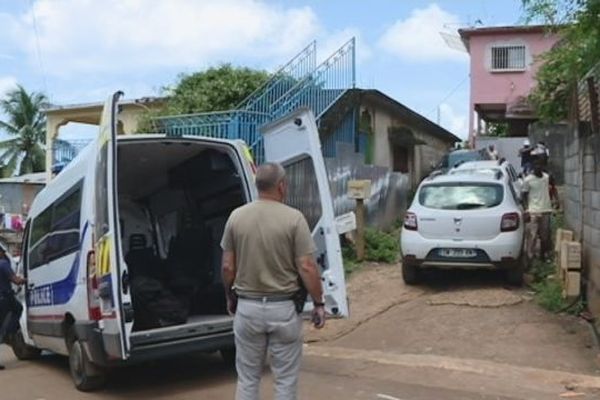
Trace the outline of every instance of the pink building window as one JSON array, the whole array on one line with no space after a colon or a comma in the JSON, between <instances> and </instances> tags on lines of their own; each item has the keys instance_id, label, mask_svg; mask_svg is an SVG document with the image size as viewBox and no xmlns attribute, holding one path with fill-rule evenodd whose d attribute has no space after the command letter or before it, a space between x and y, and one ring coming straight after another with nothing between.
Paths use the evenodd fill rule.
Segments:
<instances>
[{"instance_id":1,"label":"pink building window","mask_svg":"<svg viewBox=\"0 0 600 400\"><path fill-rule=\"evenodd\" d=\"M504 45L500 46L491 46L491 72L524 71L526 68L526 47L523 45Z\"/></svg>"}]
</instances>

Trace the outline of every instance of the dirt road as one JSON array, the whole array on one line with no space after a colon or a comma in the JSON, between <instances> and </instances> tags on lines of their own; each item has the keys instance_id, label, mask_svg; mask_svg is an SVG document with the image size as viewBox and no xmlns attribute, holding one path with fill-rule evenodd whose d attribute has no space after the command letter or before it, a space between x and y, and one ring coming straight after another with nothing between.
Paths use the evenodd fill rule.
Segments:
<instances>
[{"instance_id":1,"label":"dirt road","mask_svg":"<svg viewBox=\"0 0 600 400\"><path fill-rule=\"evenodd\" d=\"M352 318L345 321L330 321L324 331L307 330L305 352L300 391L300 399L468 400L483 399L600 399L600 375L594 362L595 356L587 326L576 318L547 313L534 304L526 290L507 290L500 275L484 273L434 274L428 277L429 283L416 288L403 286L398 266L370 266L352 276L349 284ZM36 362L17 362L4 345L0 350L0 362L7 364L7 370L0 372L0 399L141 399L231 399L234 393L235 373L215 355L200 355L149 364L115 371L107 390L92 394L80 394L72 388L65 358L49 355ZM271 379L267 373L264 385L264 399L271 399L269 387Z\"/></svg>"}]
</instances>

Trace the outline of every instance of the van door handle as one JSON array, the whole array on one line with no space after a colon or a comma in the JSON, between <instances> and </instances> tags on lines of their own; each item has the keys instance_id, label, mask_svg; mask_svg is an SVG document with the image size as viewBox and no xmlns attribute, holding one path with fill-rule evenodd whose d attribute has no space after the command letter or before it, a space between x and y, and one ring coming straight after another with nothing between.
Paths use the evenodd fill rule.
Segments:
<instances>
[{"instance_id":1,"label":"van door handle","mask_svg":"<svg viewBox=\"0 0 600 400\"><path fill-rule=\"evenodd\" d=\"M29 283L27 286L29 290L32 290L35 286L35 284L33 283Z\"/></svg>"}]
</instances>

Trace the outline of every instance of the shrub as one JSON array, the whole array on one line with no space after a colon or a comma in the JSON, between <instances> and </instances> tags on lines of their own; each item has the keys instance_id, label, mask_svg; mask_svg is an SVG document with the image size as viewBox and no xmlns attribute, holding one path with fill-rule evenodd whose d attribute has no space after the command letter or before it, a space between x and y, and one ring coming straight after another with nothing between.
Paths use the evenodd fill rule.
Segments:
<instances>
[{"instance_id":1,"label":"shrub","mask_svg":"<svg viewBox=\"0 0 600 400\"><path fill-rule=\"evenodd\" d=\"M365 259L369 261L392 263L397 261L399 254L399 241L396 236L385 232L376 230L368 227L365 232L365 238L366 246Z\"/></svg>"}]
</instances>

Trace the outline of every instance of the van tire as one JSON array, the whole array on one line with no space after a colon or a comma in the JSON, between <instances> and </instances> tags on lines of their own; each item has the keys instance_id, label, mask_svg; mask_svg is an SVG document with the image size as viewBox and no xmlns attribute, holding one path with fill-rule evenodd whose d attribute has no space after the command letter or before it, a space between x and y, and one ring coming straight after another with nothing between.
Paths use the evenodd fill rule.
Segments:
<instances>
[{"instance_id":1,"label":"van tire","mask_svg":"<svg viewBox=\"0 0 600 400\"><path fill-rule=\"evenodd\" d=\"M419 268L413 264L402 263L402 276L405 284L409 285L413 285L418 284L421 280L421 272Z\"/></svg>"},{"instance_id":2,"label":"van tire","mask_svg":"<svg viewBox=\"0 0 600 400\"><path fill-rule=\"evenodd\" d=\"M82 342L73 335L71 333L68 340L69 356L69 367L72 379L76 388L81 391L87 392L100 389L106 384L106 374L101 368L91 363L86 353Z\"/></svg>"},{"instance_id":3,"label":"van tire","mask_svg":"<svg viewBox=\"0 0 600 400\"><path fill-rule=\"evenodd\" d=\"M12 348L14 354L17 359L22 361L27 360L31 360L38 359L41 355L41 349L36 348L25 343L23 335L20 328L13 336L10 344Z\"/></svg>"},{"instance_id":4,"label":"van tire","mask_svg":"<svg viewBox=\"0 0 600 400\"><path fill-rule=\"evenodd\" d=\"M225 363L230 366L235 366L236 360L236 351L235 347L231 347L233 348L224 348L219 351L222 358Z\"/></svg>"}]
</instances>

